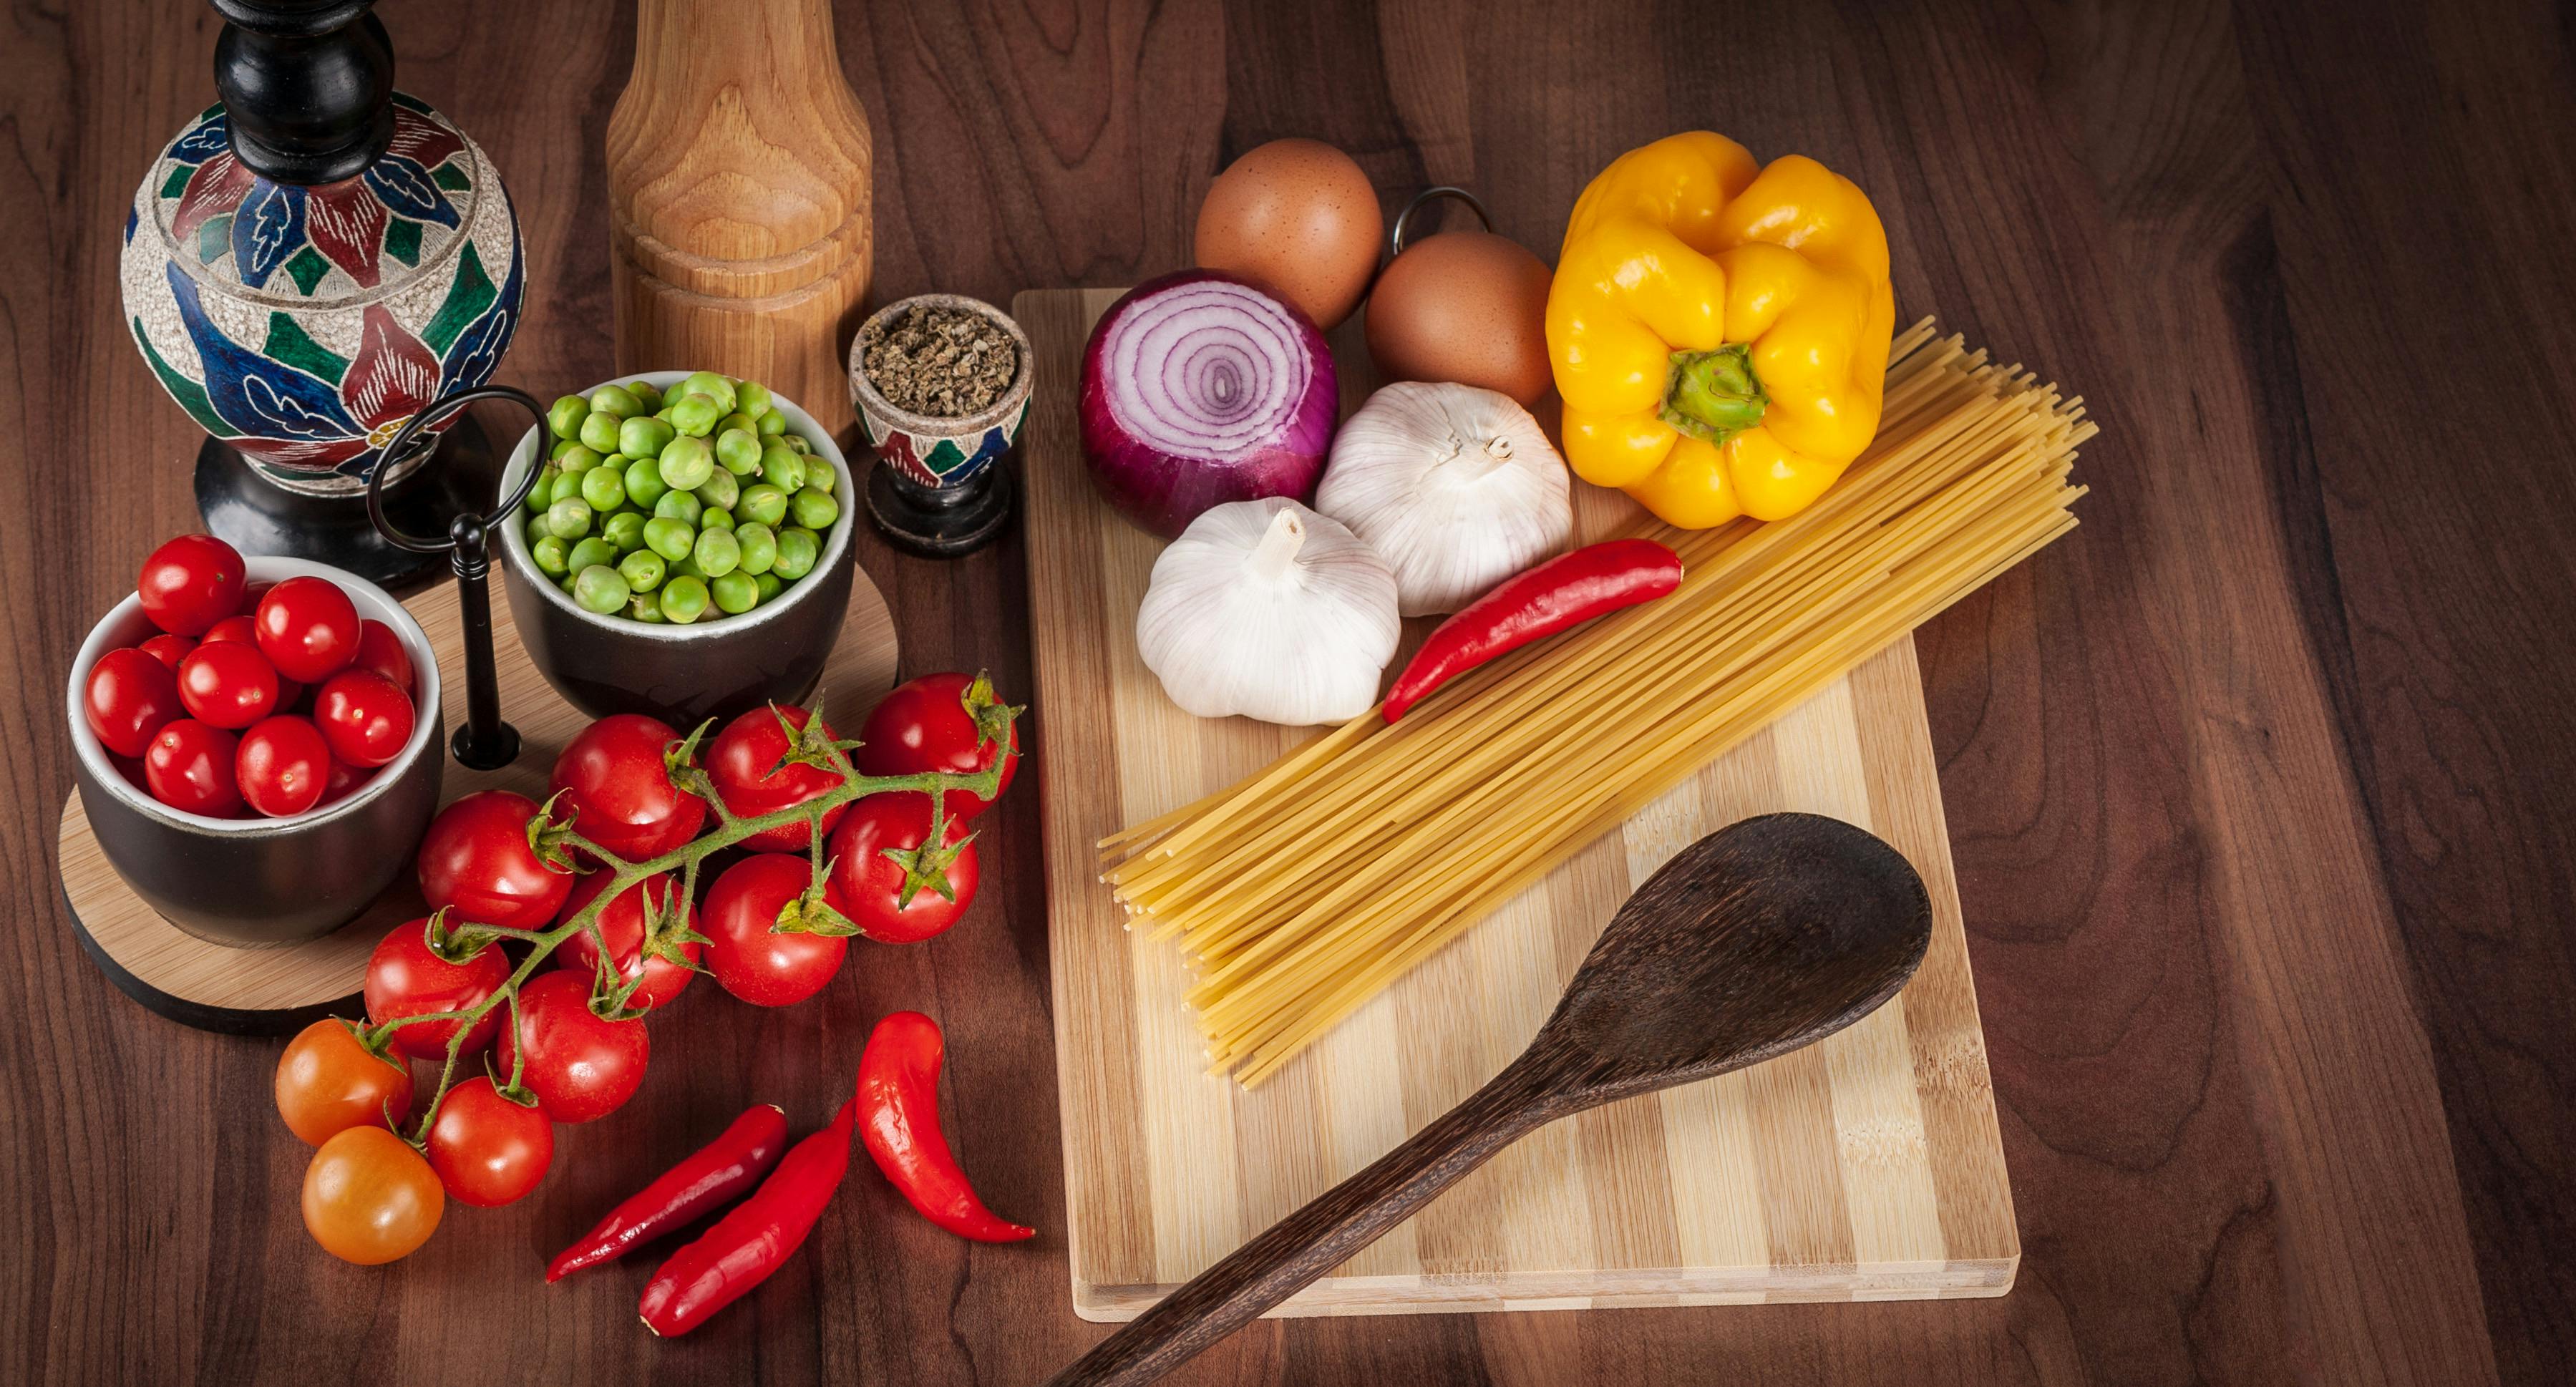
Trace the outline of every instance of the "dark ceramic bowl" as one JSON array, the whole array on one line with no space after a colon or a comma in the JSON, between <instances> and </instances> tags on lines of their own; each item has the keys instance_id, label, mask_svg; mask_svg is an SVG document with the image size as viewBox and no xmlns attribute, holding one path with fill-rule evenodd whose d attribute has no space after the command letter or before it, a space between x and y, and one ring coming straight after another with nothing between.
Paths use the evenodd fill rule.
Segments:
<instances>
[{"instance_id":1,"label":"dark ceramic bowl","mask_svg":"<svg viewBox=\"0 0 2576 1387\"><path fill-rule=\"evenodd\" d=\"M586 714L644 713L685 730L710 717L722 719L771 702L798 702L812 690L841 631L853 589L854 480L839 447L809 414L782 396L772 396L797 432L836 470L839 513L814 568L774 599L740 615L715 614L690 625L649 624L584 610L534 566L523 516L501 526L506 592L520 638L533 664L556 690ZM539 430L528 431L507 464L500 488L506 496L541 455ZM643 379L662 389L686 377L686 371L623 374L616 381Z\"/></svg>"},{"instance_id":2,"label":"dark ceramic bowl","mask_svg":"<svg viewBox=\"0 0 2576 1387\"><path fill-rule=\"evenodd\" d=\"M107 651L136 644L156 631L130 594L94 627L72 665L66 701L79 792L93 832L112 866L134 891L173 924L200 938L235 947L279 947L316 939L355 918L405 870L438 804L445 761L439 674L429 641L407 611L379 587L339 569L300 560L256 556L245 559L250 582L271 582L305 574L330 579L349 595L362 617L386 622L397 634L416 671L416 726L401 754L349 797L293 818L219 819L162 806L114 764L79 710L90 669Z\"/></svg>"}]
</instances>

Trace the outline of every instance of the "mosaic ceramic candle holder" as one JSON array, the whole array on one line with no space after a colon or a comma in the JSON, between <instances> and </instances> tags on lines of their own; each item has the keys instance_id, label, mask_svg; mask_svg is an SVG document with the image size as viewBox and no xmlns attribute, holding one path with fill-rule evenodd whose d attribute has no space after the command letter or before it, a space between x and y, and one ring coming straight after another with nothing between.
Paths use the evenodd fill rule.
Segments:
<instances>
[{"instance_id":1,"label":"mosaic ceramic candle holder","mask_svg":"<svg viewBox=\"0 0 2576 1387\"><path fill-rule=\"evenodd\" d=\"M979 549L997 536L1011 513L1016 491L1009 469L1000 464L1013 447L1027 414L1031 391L1032 347L1024 331L1005 312L974 298L950 294L924 294L889 304L870 317L850 345L849 384L864 443L878 455L879 465L870 470L866 494L875 527L897 546L928 557L951 557ZM869 328L894 320L918 307L961 309L983 316L1004 330L1015 345L1018 365L1011 383L991 406L970 416L946 417L919 414L892 406L869 378L861 358Z\"/></svg>"}]
</instances>

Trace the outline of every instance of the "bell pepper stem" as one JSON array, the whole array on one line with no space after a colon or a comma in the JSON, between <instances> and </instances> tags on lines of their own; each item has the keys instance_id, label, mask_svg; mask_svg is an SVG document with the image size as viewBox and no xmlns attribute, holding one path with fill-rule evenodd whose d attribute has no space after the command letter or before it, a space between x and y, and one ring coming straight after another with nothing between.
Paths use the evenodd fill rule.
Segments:
<instances>
[{"instance_id":1,"label":"bell pepper stem","mask_svg":"<svg viewBox=\"0 0 2576 1387\"><path fill-rule=\"evenodd\" d=\"M1752 369L1746 344L1733 344L1709 351L1680 351L1670 354L1671 372L1665 400L1657 416L1670 426L1716 445L1761 422L1769 397Z\"/></svg>"}]
</instances>

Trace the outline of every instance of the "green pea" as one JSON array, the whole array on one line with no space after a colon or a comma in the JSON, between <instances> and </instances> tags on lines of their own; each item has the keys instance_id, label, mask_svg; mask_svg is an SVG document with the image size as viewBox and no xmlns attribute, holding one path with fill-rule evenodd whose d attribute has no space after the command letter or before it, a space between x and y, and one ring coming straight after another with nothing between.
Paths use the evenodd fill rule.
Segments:
<instances>
[{"instance_id":1,"label":"green pea","mask_svg":"<svg viewBox=\"0 0 2576 1387\"><path fill-rule=\"evenodd\" d=\"M828 460L816 455L809 455L804 458L806 469L805 486L829 495L836 493L837 473Z\"/></svg>"},{"instance_id":2,"label":"green pea","mask_svg":"<svg viewBox=\"0 0 2576 1387\"><path fill-rule=\"evenodd\" d=\"M774 527L785 518L788 506L786 493L776 486L763 481L744 488L733 509L741 521Z\"/></svg>"},{"instance_id":3,"label":"green pea","mask_svg":"<svg viewBox=\"0 0 2576 1387\"><path fill-rule=\"evenodd\" d=\"M568 542L579 539L589 533L593 518L592 508L578 495L555 500L549 506L546 516L547 526L551 534Z\"/></svg>"},{"instance_id":4,"label":"green pea","mask_svg":"<svg viewBox=\"0 0 2576 1387\"><path fill-rule=\"evenodd\" d=\"M595 511L603 513L615 510L626 502L622 471L614 467L598 466L582 474L580 484L580 495Z\"/></svg>"},{"instance_id":5,"label":"green pea","mask_svg":"<svg viewBox=\"0 0 2576 1387\"><path fill-rule=\"evenodd\" d=\"M810 572L819 558L821 550L819 538L812 530L793 527L777 532L777 554L771 570L783 579L789 581L800 579Z\"/></svg>"},{"instance_id":6,"label":"green pea","mask_svg":"<svg viewBox=\"0 0 2576 1387\"><path fill-rule=\"evenodd\" d=\"M679 388L682 394L697 393L706 395L716 405L719 416L733 412L737 402L737 388L727 376L711 371L699 371L693 373L682 382Z\"/></svg>"},{"instance_id":7,"label":"green pea","mask_svg":"<svg viewBox=\"0 0 2576 1387\"><path fill-rule=\"evenodd\" d=\"M545 514L541 511L529 519L525 531L525 539L532 548L539 541L552 538L551 530L548 526Z\"/></svg>"},{"instance_id":8,"label":"green pea","mask_svg":"<svg viewBox=\"0 0 2576 1387\"><path fill-rule=\"evenodd\" d=\"M585 445L577 444L555 462L559 474L577 477L597 467L603 459L601 454Z\"/></svg>"},{"instance_id":9,"label":"green pea","mask_svg":"<svg viewBox=\"0 0 2576 1387\"><path fill-rule=\"evenodd\" d=\"M657 460L649 456L636 458L628 464L624 476L624 485L628 502L632 505L649 509L669 490L662 481Z\"/></svg>"},{"instance_id":10,"label":"green pea","mask_svg":"<svg viewBox=\"0 0 2576 1387\"><path fill-rule=\"evenodd\" d=\"M786 585L774 572L763 572L754 575L760 601L765 602L775 599L784 589Z\"/></svg>"},{"instance_id":11,"label":"green pea","mask_svg":"<svg viewBox=\"0 0 2576 1387\"><path fill-rule=\"evenodd\" d=\"M634 510L621 510L607 516L601 526L601 535L621 554L635 552L643 547L643 529L648 522L646 516Z\"/></svg>"},{"instance_id":12,"label":"green pea","mask_svg":"<svg viewBox=\"0 0 2576 1387\"><path fill-rule=\"evenodd\" d=\"M728 529L707 529L699 534L693 554L697 567L710 578L721 577L736 570L740 562L740 547Z\"/></svg>"},{"instance_id":13,"label":"green pea","mask_svg":"<svg viewBox=\"0 0 2576 1387\"><path fill-rule=\"evenodd\" d=\"M748 426L727 428L719 431L715 448L718 460L727 472L738 477L762 472L763 451L753 430Z\"/></svg>"},{"instance_id":14,"label":"green pea","mask_svg":"<svg viewBox=\"0 0 2576 1387\"><path fill-rule=\"evenodd\" d=\"M774 564L777 554L777 540L770 526L755 522L745 522L735 527L733 533L740 550L739 568L746 573L757 575L768 572Z\"/></svg>"},{"instance_id":15,"label":"green pea","mask_svg":"<svg viewBox=\"0 0 2576 1387\"><path fill-rule=\"evenodd\" d=\"M648 381L639 379L625 384L624 389L638 402L639 412L648 414L662 408L662 392Z\"/></svg>"},{"instance_id":16,"label":"green pea","mask_svg":"<svg viewBox=\"0 0 2576 1387\"><path fill-rule=\"evenodd\" d=\"M696 534L689 523L673 518L658 517L646 522L643 529L643 540L648 549L666 560L675 560L685 557L693 551Z\"/></svg>"},{"instance_id":17,"label":"green pea","mask_svg":"<svg viewBox=\"0 0 2576 1387\"><path fill-rule=\"evenodd\" d=\"M608 415L621 421L644 412L641 402L628 390L620 385L610 384L600 388L590 396L589 407L593 413Z\"/></svg>"},{"instance_id":18,"label":"green pea","mask_svg":"<svg viewBox=\"0 0 2576 1387\"><path fill-rule=\"evenodd\" d=\"M566 543L550 534L533 542L530 547L532 559L540 571L550 577L559 578L569 572L568 553Z\"/></svg>"},{"instance_id":19,"label":"green pea","mask_svg":"<svg viewBox=\"0 0 2576 1387\"><path fill-rule=\"evenodd\" d=\"M577 439L583 423L590 411L589 402L580 396L567 394L555 400L548 410L548 430L558 439Z\"/></svg>"},{"instance_id":20,"label":"green pea","mask_svg":"<svg viewBox=\"0 0 2576 1387\"><path fill-rule=\"evenodd\" d=\"M679 559L670 561L667 568L668 574L673 577L689 577L704 581L709 577L697 563L693 553Z\"/></svg>"},{"instance_id":21,"label":"green pea","mask_svg":"<svg viewBox=\"0 0 2576 1387\"><path fill-rule=\"evenodd\" d=\"M654 516L678 520L693 528L697 525L704 507L693 493L683 490L671 490L656 501L654 508Z\"/></svg>"},{"instance_id":22,"label":"green pea","mask_svg":"<svg viewBox=\"0 0 2576 1387\"><path fill-rule=\"evenodd\" d=\"M771 412L758 416L756 420L756 432L765 440L777 438L785 433L789 425L785 415L781 411L773 410Z\"/></svg>"},{"instance_id":23,"label":"green pea","mask_svg":"<svg viewBox=\"0 0 2576 1387\"><path fill-rule=\"evenodd\" d=\"M592 536L572 544L567 557L567 568L577 576L584 570L596 566L608 566L617 563L619 555L614 545L602 537Z\"/></svg>"},{"instance_id":24,"label":"green pea","mask_svg":"<svg viewBox=\"0 0 2576 1387\"><path fill-rule=\"evenodd\" d=\"M693 490L704 505L729 509L738 501L741 487L734 475L725 471L716 471Z\"/></svg>"},{"instance_id":25,"label":"green pea","mask_svg":"<svg viewBox=\"0 0 2576 1387\"><path fill-rule=\"evenodd\" d=\"M792 493L805 485L808 470L805 457L780 443L773 442L764 448L760 459L762 479L784 492Z\"/></svg>"},{"instance_id":26,"label":"green pea","mask_svg":"<svg viewBox=\"0 0 2576 1387\"><path fill-rule=\"evenodd\" d=\"M716 471L712 447L703 438L684 434L669 442L658 457L663 481L672 489L684 491L692 490L705 483Z\"/></svg>"},{"instance_id":27,"label":"green pea","mask_svg":"<svg viewBox=\"0 0 2576 1387\"><path fill-rule=\"evenodd\" d=\"M617 451L621 421L607 414L594 411L582 420L579 436L584 445L601 454Z\"/></svg>"},{"instance_id":28,"label":"green pea","mask_svg":"<svg viewBox=\"0 0 2576 1387\"><path fill-rule=\"evenodd\" d=\"M768 388L756 381L744 381L737 388L736 408L740 413L756 420L771 412L774 407L774 397Z\"/></svg>"},{"instance_id":29,"label":"green pea","mask_svg":"<svg viewBox=\"0 0 2576 1387\"><path fill-rule=\"evenodd\" d=\"M648 592L658 587L666 577L666 564L661 555L649 549L639 549L623 555L617 566L618 571L633 592Z\"/></svg>"},{"instance_id":30,"label":"green pea","mask_svg":"<svg viewBox=\"0 0 2576 1387\"><path fill-rule=\"evenodd\" d=\"M677 432L665 421L648 416L640 415L626 419L620 426L618 451L632 457L658 457Z\"/></svg>"},{"instance_id":31,"label":"green pea","mask_svg":"<svg viewBox=\"0 0 2576 1387\"><path fill-rule=\"evenodd\" d=\"M580 446L577 438L556 439L550 447L548 456L550 460L559 459L569 450Z\"/></svg>"},{"instance_id":32,"label":"green pea","mask_svg":"<svg viewBox=\"0 0 2576 1387\"><path fill-rule=\"evenodd\" d=\"M750 611L759 601L758 585L754 576L738 571L733 571L715 577L709 584L714 604L727 614L738 614Z\"/></svg>"},{"instance_id":33,"label":"green pea","mask_svg":"<svg viewBox=\"0 0 2576 1387\"><path fill-rule=\"evenodd\" d=\"M558 473L550 463L544 470L540 471L528 490L525 503L527 513L531 515L542 513L546 506L551 503L555 480Z\"/></svg>"},{"instance_id":34,"label":"green pea","mask_svg":"<svg viewBox=\"0 0 2576 1387\"><path fill-rule=\"evenodd\" d=\"M839 516L839 506L830 495L822 491L809 487L793 494L790 498L790 512L798 525L818 531L829 528Z\"/></svg>"},{"instance_id":35,"label":"green pea","mask_svg":"<svg viewBox=\"0 0 2576 1387\"><path fill-rule=\"evenodd\" d=\"M724 412L714 399L701 392L686 393L669 407L669 421L677 432L683 436L702 437L707 435Z\"/></svg>"},{"instance_id":36,"label":"green pea","mask_svg":"<svg viewBox=\"0 0 2576 1387\"><path fill-rule=\"evenodd\" d=\"M699 526L700 530L729 530L734 528L735 523L731 510L721 507L708 507L702 511Z\"/></svg>"},{"instance_id":37,"label":"green pea","mask_svg":"<svg viewBox=\"0 0 2576 1387\"><path fill-rule=\"evenodd\" d=\"M705 612L711 596L705 582L695 576L681 575L669 579L659 594L662 613L671 622L682 624L694 622Z\"/></svg>"},{"instance_id":38,"label":"green pea","mask_svg":"<svg viewBox=\"0 0 2576 1387\"><path fill-rule=\"evenodd\" d=\"M575 577L568 575L558 581L557 586L569 597L575 593Z\"/></svg>"},{"instance_id":39,"label":"green pea","mask_svg":"<svg viewBox=\"0 0 2576 1387\"><path fill-rule=\"evenodd\" d=\"M781 435L781 440L787 447L800 454L811 454L811 445L801 435L790 432Z\"/></svg>"},{"instance_id":40,"label":"green pea","mask_svg":"<svg viewBox=\"0 0 2576 1387\"><path fill-rule=\"evenodd\" d=\"M603 615L619 613L628 606L631 596L627 582L616 569L598 563L581 569L576 576L574 598L584 609Z\"/></svg>"},{"instance_id":41,"label":"green pea","mask_svg":"<svg viewBox=\"0 0 2576 1387\"><path fill-rule=\"evenodd\" d=\"M631 597L627 612L628 618L647 624L662 624L666 621L658 594L651 592L638 592Z\"/></svg>"}]
</instances>

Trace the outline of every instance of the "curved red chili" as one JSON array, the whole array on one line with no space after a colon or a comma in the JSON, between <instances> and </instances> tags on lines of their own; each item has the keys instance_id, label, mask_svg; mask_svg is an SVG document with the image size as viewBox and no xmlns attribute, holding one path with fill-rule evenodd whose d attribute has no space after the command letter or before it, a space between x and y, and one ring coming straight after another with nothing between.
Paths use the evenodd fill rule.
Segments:
<instances>
[{"instance_id":1,"label":"curved red chili","mask_svg":"<svg viewBox=\"0 0 2576 1387\"><path fill-rule=\"evenodd\" d=\"M685 1334L763 1281L799 1249L846 1174L856 1101L846 1102L830 1125L795 1144L753 1195L735 1207L696 1240L679 1250L658 1269L639 1300L639 1314L648 1328L663 1338Z\"/></svg>"},{"instance_id":2,"label":"curved red chili","mask_svg":"<svg viewBox=\"0 0 2576 1387\"><path fill-rule=\"evenodd\" d=\"M581 1239L557 1255L548 1265L546 1280L553 1282L576 1270L618 1259L631 1249L687 1223L750 1189L778 1160L785 1147L786 1119L775 1104L760 1104L746 1110L714 1140L686 1158L618 1206Z\"/></svg>"},{"instance_id":3,"label":"curved red chili","mask_svg":"<svg viewBox=\"0 0 2576 1387\"><path fill-rule=\"evenodd\" d=\"M1672 593L1682 578L1682 563L1672 549L1651 539L1631 538L1587 546L1523 571L1451 616L1434 631L1397 679L1381 708L1386 723L1395 723L1411 706L1449 680L1514 649L1612 611Z\"/></svg>"},{"instance_id":4,"label":"curved red chili","mask_svg":"<svg viewBox=\"0 0 2576 1387\"><path fill-rule=\"evenodd\" d=\"M862 1054L857 1093L862 1141L880 1169L915 1208L933 1223L961 1236L983 1242L1019 1241L1033 1236L1036 1229L1006 1221L987 1210L961 1172L940 1130L936 1084L944 1053L943 1035L934 1020L917 1012L897 1012L878 1022Z\"/></svg>"}]
</instances>

